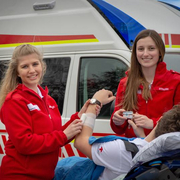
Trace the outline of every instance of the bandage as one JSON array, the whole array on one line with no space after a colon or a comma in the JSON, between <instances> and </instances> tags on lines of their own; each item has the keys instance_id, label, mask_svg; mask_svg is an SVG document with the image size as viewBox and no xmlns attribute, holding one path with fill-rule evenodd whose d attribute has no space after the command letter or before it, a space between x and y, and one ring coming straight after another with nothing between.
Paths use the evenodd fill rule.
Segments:
<instances>
[{"instance_id":1,"label":"bandage","mask_svg":"<svg viewBox=\"0 0 180 180\"><path fill-rule=\"evenodd\" d=\"M84 125L90 127L92 129L94 129L95 119L96 119L96 115L92 113L83 113L81 117L81 119Z\"/></svg>"}]
</instances>

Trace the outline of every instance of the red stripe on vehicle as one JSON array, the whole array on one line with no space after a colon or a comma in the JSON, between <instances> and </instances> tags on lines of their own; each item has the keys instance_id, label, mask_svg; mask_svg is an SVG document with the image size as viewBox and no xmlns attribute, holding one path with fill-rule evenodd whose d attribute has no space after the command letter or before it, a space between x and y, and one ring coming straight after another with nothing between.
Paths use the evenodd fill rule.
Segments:
<instances>
[{"instance_id":1,"label":"red stripe on vehicle","mask_svg":"<svg viewBox=\"0 0 180 180\"><path fill-rule=\"evenodd\" d=\"M0 133L6 133L7 131L3 129L0 129Z\"/></svg>"},{"instance_id":2,"label":"red stripe on vehicle","mask_svg":"<svg viewBox=\"0 0 180 180\"><path fill-rule=\"evenodd\" d=\"M117 134L105 133L93 133L93 136L104 136L111 135L115 135Z\"/></svg>"},{"instance_id":3,"label":"red stripe on vehicle","mask_svg":"<svg viewBox=\"0 0 180 180\"><path fill-rule=\"evenodd\" d=\"M41 42L54 41L69 40L92 39L96 39L94 35L68 35L52 36L45 36L29 35L9 35L1 34L0 37L0 44L10 44L19 43L36 42Z\"/></svg>"},{"instance_id":4,"label":"red stripe on vehicle","mask_svg":"<svg viewBox=\"0 0 180 180\"><path fill-rule=\"evenodd\" d=\"M169 41L168 34L164 34L165 41L165 45L169 45Z\"/></svg>"},{"instance_id":5,"label":"red stripe on vehicle","mask_svg":"<svg viewBox=\"0 0 180 180\"><path fill-rule=\"evenodd\" d=\"M3 150L2 149L1 144L0 146L0 154L4 154Z\"/></svg>"},{"instance_id":6,"label":"red stripe on vehicle","mask_svg":"<svg viewBox=\"0 0 180 180\"><path fill-rule=\"evenodd\" d=\"M66 152L67 152L69 157L71 156L75 156L75 155L70 144L68 144L65 146Z\"/></svg>"},{"instance_id":7,"label":"red stripe on vehicle","mask_svg":"<svg viewBox=\"0 0 180 180\"><path fill-rule=\"evenodd\" d=\"M180 45L180 34L172 34L171 37L172 45Z\"/></svg>"},{"instance_id":8,"label":"red stripe on vehicle","mask_svg":"<svg viewBox=\"0 0 180 180\"><path fill-rule=\"evenodd\" d=\"M2 139L4 144L4 146L7 141L6 136L4 135L2 135Z\"/></svg>"}]
</instances>

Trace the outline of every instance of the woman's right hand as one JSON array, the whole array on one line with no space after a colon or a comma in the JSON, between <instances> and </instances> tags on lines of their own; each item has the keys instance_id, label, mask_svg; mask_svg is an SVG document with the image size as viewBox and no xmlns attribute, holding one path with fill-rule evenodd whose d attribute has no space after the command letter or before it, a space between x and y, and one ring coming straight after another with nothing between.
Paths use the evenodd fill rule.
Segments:
<instances>
[{"instance_id":1,"label":"woman's right hand","mask_svg":"<svg viewBox=\"0 0 180 180\"><path fill-rule=\"evenodd\" d=\"M112 118L114 124L118 126L123 125L121 124L125 124L123 123L128 119L125 117L123 117L123 112L126 110L122 109L119 109L119 110L115 112Z\"/></svg>"},{"instance_id":2,"label":"woman's right hand","mask_svg":"<svg viewBox=\"0 0 180 180\"><path fill-rule=\"evenodd\" d=\"M145 137L144 129L142 127L138 127L134 122L133 120L128 120L128 122L131 126L133 128L134 132L135 133L137 137Z\"/></svg>"},{"instance_id":3,"label":"woman's right hand","mask_svg":"<svg viewBox=\"0 0 180 180\"><path fill-rule=\"evenodd\" d=\"M69 126L63 131L65 135L66 135L68 140L72 138L81 132L82 130L83 125L82 120L78 119L75 120L69 124Z\"/></svg>"}]
</instances>

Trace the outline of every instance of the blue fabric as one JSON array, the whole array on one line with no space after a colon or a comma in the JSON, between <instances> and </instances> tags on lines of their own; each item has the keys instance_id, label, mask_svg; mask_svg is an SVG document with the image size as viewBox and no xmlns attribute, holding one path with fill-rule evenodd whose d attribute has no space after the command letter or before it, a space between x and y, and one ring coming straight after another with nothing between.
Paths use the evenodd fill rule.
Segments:
<instances>
[{"instance_id":1,"label":"blue fabric","mask_svg":"<svg viewBox=\"0 0 180 180\"><path fill-rule=\"evenodd\" d=\"M55 172L54 180L71 180L75 179L82 180L97 180L103 171L104 169L104 167L96 165L93 161L88 158L74 156L72 157L64 158L58 162L56 167ZM129 138L112 135L109 136L102 137L100 138L96 138L92 136L89 139L89 144L106 142L116 140L114 139L132 140L136 138Z\"/></svg>"},{"instance_id":2,"label":"blue fabric","mask_svg":"<svg viewBox=\"0 0 180 180\"><path fill-rule=\"evenodd\" d=\"M112 135L108 135L110 136L99 137L101 138L96 138L93 136L92 135L89 139L89 144L98 143L100 143L112 141L118 139L120 139L128 141L131 140L129 141L136 139L134 138L129 138L118 136Z\"/></svg>"},{"instance_id":3,"label":"blue fabric","mask_svg":"<svg viewBox=\"0 0 180 180\"><path fill-rule=\"evenodd\" d=\"M57 164L55 171L55 175L53 180L75 180L73 179L82 180L97 180L103 171L104 169L105 168L101 166L97 166L93 161L88 158L74 156L66 158L65 158L59 161Z\"/></svg>"}]
</instances>

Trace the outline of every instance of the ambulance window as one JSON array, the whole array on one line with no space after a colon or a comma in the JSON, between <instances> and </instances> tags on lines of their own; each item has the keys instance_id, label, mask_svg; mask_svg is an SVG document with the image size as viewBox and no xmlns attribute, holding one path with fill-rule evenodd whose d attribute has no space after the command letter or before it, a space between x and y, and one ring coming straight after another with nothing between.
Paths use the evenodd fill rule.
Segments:
<instances>
[{"instance_id":1,"label":"ambulance window","mask_svg":"<svg viewBox=\"0 0 180 180\"><path fill-rule=\"evenodd\" d=\"M47 86L49 90L49 95L54 98L57 103L61 114L62 114L63 110L64 98L65 91L67 79L69 69L70 61L70 57L63 57L59 58L48 58L43 60L46 62L47 68L46 72L43 79L42 87L43 87Z\"/></svg>"},{"instance_id":2,"label":"ambulance window","mask_svg":"<svg viewBox=\"0 0 180 180\"><path fill-rule=\"evenodd\" d=\"M93 57L89 58L83 58L81 59L80 72L79 78L78 95L78 111L82 107L86 100L92 97L95 92L103 88L110 90L114 93L116 93L120 78L124 77L125 75L125 71L127 70L128 66L122 61L118 59L109 57ZM102 108L98 118L102 118L109 119L110 117L110 109L111 103L109 103Z\"/></svg>"},{"instance_id":3,"label":"ambulance window","mask_svg":"<svg viewBox=\"0 0 180 180\"><path fill-rule=\"evenodd\" d=\"M8 67L8 65L9 61L7 60L3 60L5 61L0 61L0 81L1 81L3 77L7 67Z\"/></svg>"},{"instance_id":4,"label":"ambulance window","mask_svg":"<svg viewBox=\"0 0 180 180\"><path fill-rule=\"evenodd\" d=\"M164 63L165 61L167 65L167 69L170 70L171 70L171 69L180 73L180 54L170 54L166 53L164 59Z\"/></svg>"}]
</instances>

